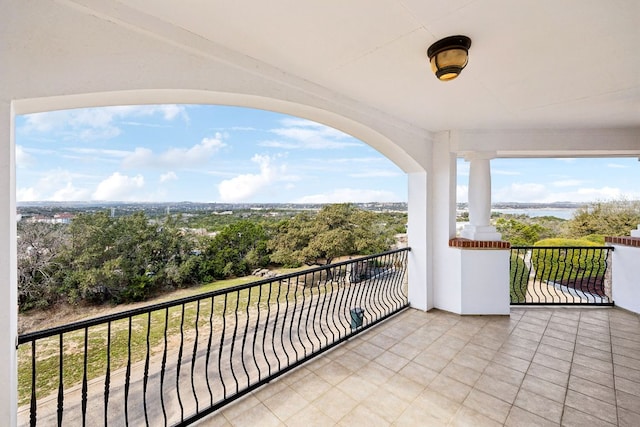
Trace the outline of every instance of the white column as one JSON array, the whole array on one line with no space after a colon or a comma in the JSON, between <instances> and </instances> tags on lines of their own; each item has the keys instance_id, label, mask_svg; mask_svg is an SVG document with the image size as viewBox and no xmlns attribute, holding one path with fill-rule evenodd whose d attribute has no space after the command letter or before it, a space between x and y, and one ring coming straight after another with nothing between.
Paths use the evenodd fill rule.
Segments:
<instances>
[{"instance_id":1,"label":"white column","mask_svg":"<svg viewBox=\"0 0 640 427\"><path fill-rule=\"evenodd\" d=\"M469 223L462 231L461 236L472 240L493 241L497 241L501 240L501 234L490 224L491 206L491 182L490 159L494 157L494 153L488 152L475 152L465 156L465 160L470 161L469 182L468 189Z\"/></svg>"},{"instance_id":2,"label":"white column","mask_svg":"<svg viewBox=\"0 0 640 427\"><path fill-rule=\"evenodd\" d=\"M0 385L0 419L3 425L11 426L17 424L17 365L16 358L17 320L17 271L16 248L16 215L15 192L15 156L13 126L13 115L10 102L1 102L0 107Z\"/></svg>"},{"instance_id":3,"label":"white column","mask_svg":"<svg viewBox=\"0 0 640 427\"><path fill-rule=\"evenodd\" d=\"M632 238L633 237L640 237L640 225L639 223L636 230L632 230L630 234Z\"/></svg>"},{"instance_id":4,"label":"white column","mask_svg":"<svg viewBox=\"0 0 640 427\"><path fill-rule=\"evenodd\" d=\"M408 297L411 307L421 310L426 311L433 307L432 294L432 289L429 271L430 258L429 247L430 242L428 228L428 184L426 172L408 173L408 244L411 248L408 258Z\"/></svg>"}]
</instances>

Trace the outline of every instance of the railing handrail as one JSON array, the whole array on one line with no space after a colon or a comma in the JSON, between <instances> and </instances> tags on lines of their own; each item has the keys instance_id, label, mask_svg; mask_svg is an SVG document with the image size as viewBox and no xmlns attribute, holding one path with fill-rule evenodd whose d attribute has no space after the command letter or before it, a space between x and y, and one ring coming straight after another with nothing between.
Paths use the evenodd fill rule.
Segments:
<instances>
[{"instance_id":1,"label":"railing handrail","mask_svg":"<svg viewBox=\"0 0 640 427\"><path fill-rule=\"evenodd\" d=\"M181 298L136 308L116 313L78 321L67 324L33 332L26 333L18 336L17 346L19 345L48 337L79 330L89 327L98 325L140 315L159 310L166 309L200 300L207 299L217 296L240 291L250 288L309 274L375 258L411 250L410 246L376 254L361 256L357 256L358 258L320 266L297 272L280 275L271 278L263 279L244 284L238 285Z\"/></svg>"}]
</instances>

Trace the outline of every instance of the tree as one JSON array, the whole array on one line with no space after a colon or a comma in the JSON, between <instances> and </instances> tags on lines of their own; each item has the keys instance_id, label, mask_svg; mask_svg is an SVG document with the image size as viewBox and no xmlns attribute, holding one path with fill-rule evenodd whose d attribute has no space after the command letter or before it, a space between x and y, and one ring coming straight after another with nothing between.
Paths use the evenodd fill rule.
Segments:
<instances>
[{"instance_id":1,"label":"tree","mask_svg":"<svg viewBox=\"0 0 640 427\"><path fill-rule=\"evenodd\" d=\"M522 246L533 245L536 241L540 240L540 235L545 229L541 226L537 224L529 224L512 217L501 217L496 220L496 230L502 234L502 239L509 242L515 246Z\"/></svg>"},{"instance_id":2,"label":"tree","mask_svg":"<svg viewBox=\"0 0 640 427\"><path fill-rule=\"evenodd\" d=\"M109 217L106 213L86 214L78 215L69 227L69 240L60 258L61 267L59 273L60 288L71 301L86 300L92 302L123 302L143 300L160 289L179 287L199 282L199 260L194 251L195 243L191 238L185 237L177 226L179 219L168 218L161 224L150 221L143 212L137 212L131 215L115 218Z\"/></svg>"},{"instance_id":3,"label":"tree","mask_svg":"<svg viewBox=\"0 0 640 427\"><path fill-rule=\"evenodd\" d=\"M393 241L392 232L386 231L385 224L379 221L375 213L358 209L353 204L334 204L325 206L313 217L306 213L300 214L293 218L280 224L275 235L269 243L269 247L272 252L271 260L279 264L294 266L304 264L310 265L329 264L337 257L346 255L365 254L380 252L390 248Z\"/></svg>"},{"instance_id":4,"label":"tree","mask_svg":"<svg viewBox=\"0 0 640 427\"><path fill-rule=\"evenodd\" d=\"M628 235L631 230L636 228L640 221L640 201L615 200L606 202L594 202L587 205L576 210L572 218L567 222L567 237L579 238L591 235L610 236L619 236Z\"/></svg>"},{"instance_id":5,"label":"tree","mask_svg":"<svg viewBox=\"0 0 640 427\"><path fill-rule=\"evenodd\" d=\"M228 225L211 240L206 247L202 267L203 275L218 279L236 276L244 276L250 274L253 269L266 266L269 261L267 246L268 235L261 225L251 221L244 220Z\"/></svg>"},{"instance_id":6,"label":"tree","mask_svg":"<svg viewBox=\"0 0 640 427\"><path fill-rule=\"evenodd\" d=\"M17 242L18 280L18 301L21 310L47 306L57 300L55 275L56 267L56 258L62 249L64 242L64 225L56 224L19 222L17 229L18 238Z\"/></svg>"}]
</instances>

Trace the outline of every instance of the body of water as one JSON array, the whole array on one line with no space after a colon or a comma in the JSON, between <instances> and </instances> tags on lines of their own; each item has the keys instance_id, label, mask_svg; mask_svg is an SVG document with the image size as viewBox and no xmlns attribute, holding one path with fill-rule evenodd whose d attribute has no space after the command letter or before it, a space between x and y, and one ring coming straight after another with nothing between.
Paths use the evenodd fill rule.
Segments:
<instances>
[{"instance_id":1,"label":"body of water","mask_svg":"<svg viewBox=\"0 0 640 427\"><path fill-rule=\"evenodd\" d=\"M566 220L571 219L576 209L572 208L558 208L556 209L492 209L492 212L497 212L505 214L520 215L527 215L531 217L552 216Z\"/></svg>"}]
</instances>

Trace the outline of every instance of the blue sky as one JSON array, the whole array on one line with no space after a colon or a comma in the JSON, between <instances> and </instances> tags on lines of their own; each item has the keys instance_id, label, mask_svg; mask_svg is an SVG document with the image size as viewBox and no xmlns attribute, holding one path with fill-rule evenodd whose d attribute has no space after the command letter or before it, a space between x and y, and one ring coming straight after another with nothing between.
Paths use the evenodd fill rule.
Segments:
<instances>
[{"instance_id":1,"label":"blue sky","mask_svg":"<svg viewBox=\"0 0 640 427\"><path fill-rule=\"evenodd\" d=\"M407 201L407 176L390 161L369 146L337 130L302 119L271 112L235 107L193 105L164 105L160 106L130 106L58 111L19 116L16 121L17 201L177 201L271 203L390 202ZM493 201L537 202L606 200L623 197L640 199L640 163L634 159L492 159ZM460 160L458 164L458 201L467 201L468 163Z\"/></svg>"}]
</instances>

